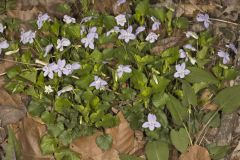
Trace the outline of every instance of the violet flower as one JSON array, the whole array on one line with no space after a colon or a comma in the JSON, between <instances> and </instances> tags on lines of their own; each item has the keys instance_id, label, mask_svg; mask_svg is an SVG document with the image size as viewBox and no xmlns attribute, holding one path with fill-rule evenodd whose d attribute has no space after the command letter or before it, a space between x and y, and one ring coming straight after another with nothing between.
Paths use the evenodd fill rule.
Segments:
<instances>
[{"instance_id":1,"label":"violet flower","mask_svg":"<svg viewBox=\"0 0 240 160\"><path fill-rule=\"evenodd\" d=\"M88 17L84 17L81 21L81 23L85 23L89 21L94 17L91 16L86 16Z\"/></svg>"},{"instance_id":2,"label":"violet flower","mask_svg":"<svg viewBox=\"0 0 240 160\"><path fill-rule=\"evenodd\" d=\"M155 34L157 33L151 32L150 32L146 38L145 40L151 43L153 43L158 39L159 35Z\"/></svg>"},{"instance_id":3,"label":"violet flower","mask_svg":"<svg viewBox=\"0 0 240 160\"><path fill-rule=\"evenodd\" d=\"M44 77L48 76L50 79L53 79L54 75L54 71L58 68L57 67L56 63L51 63L49 64L45 66L44 66L42 70L44 71Z\"/></svg>"},{"instance_id":4,"label":"violet flower","mask_svg":"<svg viewBox=\"0 0 240 160\"><path fill-rule=\"evenodd\" d=\"M69 85L62 88L62 89L57 92L58 97L59 96L63 93L71 91L74 89L72 85Z\"/></svg>"},{"instance_id":5,"label":"violet flower","mask_svg":"<svg viewBox=\"0 0 240 160\"><path fill-rule=\"evenodd\" d=\"M34 39L36 35L36 32L34 32L31 30L27 31L28 32L21 31L20 42L22 42L24 44L31 43L29 44L33 43Z\"/></svg>"},{"instance_id":6,"label":"violet flower","mask_svg":"<svg viewBox=\"0 0 240 160\"><path fill-rule=\"evenodd\" d=\"M95 38L94 34L88 34L87 37L86 37L82 39L81 40L81 41L84 45L85 48L89 47L90 49L94 49L94 36Z\"/></svg>"},{"instance_id":7,"label":"violet flower","mask_svg":"<svg viewBox=\"0 0 240 160\"><path fill-rule=\"evenodd\" d=\"M3 40L5 41L0 42L0 55L2 51L2 49L7 49L9 46L8 42L6 41L8 40Z\"/></svg>"},{"instance_id":8,"label":"violet flower","mask_svg":"<svg viewBox=\"0 0 240 160\"><path fill-rule=\"evenodd\" d=\"M70 16L66 15L65 14L63 20L66 24L75 23L76 23L76 19Z\"/></svg>"},{"instance_id":9,"label":"violet flower","mask_svg":"<svg viewBox=\"0 0 240 160\"><path fill-rule=\"evenodd\" d=\"M45 21L49 21L50 19L50 17L47 13L43 14L41 12L38 16L37 25L39 30L40 29L41 29L43 25L43 24Z\"/></svg>"},{"instance_id":10,"label":"violet flower","mask_svg":"<svg viewBox=\"0 0 240 160\"><path fill-rule=\"evenodd\" d=\"M66 60L64 58L63 60L59 59L57 62L57 67L54 71L59 74L57 75L60 77L61 77L63 73L64 68L66 64Z\"/></svg>"},{"instance_id":11,"label":"violet flower","mask_svg":"<svg viewBox=\"0 0 240 160\"><path fill-rule=\"evenodd\" d=\"M48 94L52 93L53 91L52 87L50 86L52 85L47 85L49 86L45 86L45 91L44 92Z\"/></svg>"},{"instance_id":12,"label":"violet flower","mask_svg":"<svg viewBox=\"0 0 240 160\"><path fill-rule=\"evenodd\" d=\"M229 43L228 45L225 45L226 47L231 49L236 55L238 51L237 50L237 49L233 43Z\"/></svg>"},{"instance_id":13,"label":"violet flower","mask_svg":"<svg viewBox=\"0 0 240 160\"><path fill-rule=\"evenodd\" d=\"M210 23L212 22L209 20L209 15L207 14L201 14L199 13L196 18L197 21L199 22L203 22L206 29L207 28L208 28Z\"/></svg>"},{"instance_id":14,"label":"violet flower","mask_svg":"<svg viewBox=\"0 0 240 160\"><path fill-rule=\"evenodd\" d=\"M136 30L135 36L136 35L137 35L145 30L145 26L139 26Z\"/></svg>"},{"instance_id":15,"label":"violet flower","mask_svg":"<svg viewBox=\"0 0 240 160\"><path fill-rule=\"evenodd\" d=\"M4 27L2 23L0 23L0 24L0 33L3 33L6 27L5 25Z\"/></svg>"},{"instance_id":16,"label":"violet flower","mask_svg":"<svg viewBox=\"0 0 240 160\"><path fill-rule=\"evenodd\" d=\"M161 125L157 120L156 116L154 114L150 114L149 112L148 117L148 121L144 122L142 126L144 128L149 128L150 131L152 131L156 128L160 128L161 126Z\"/></svg>"},{"instance_id":17,"label":"violet flower","mask_svg":"<svg viewBox=\"0 0 240 160\"><path fill-rule=\"evenodd\" d=\"M108 36L112 33L119 33L120 32L120 28L118 26L114 26L114 28L110 30L106 33L106 36Z\"/></svg>"},{"instance_id":18,"label":"violet flower","mask_svg":"<svg viewBox=\"0 0 240 160\"><path fill-rule=\"evenodd\" d=\"M46 46L44 50L45 52L43 56L46 57L48 53L52 50L53 46L53 44L50 44Z\"/></svg>"},{"instance_id":19,"label":"violet flower","mask_svg":"<svg viewBox=\"0 0 240 160\"><path fill-rule=\"evenodd\" d=\"M58 39L57 42L57 47L55 47L61 51L63 51L64 47L70 46L71 44L70 40L66 38L61 38L63 39Z\"/></svg>"},{"instance_id":20,"label":"violet flower","mask_svg":"<svg viewBox=\"0 0 240 160\"><path fill-rule=\"evenodd\" d=\"M131 40L137 39L136 38L136 37L132 32L132 26L129 26L127 30L123 30L123 28L120 32L120 34L118 38L118 39L122 39L123 40L127 43Z\"/></svg>"},{"instance_id":21,"label":"violet flower","mask_svg":"<svg viewBox=\"0 0 240 160\"><path fill-rule=\"evenodd\" d=\"M175 78L184 78L186 74L187 75L190 74L190 70L186 69L186 67L185 63L181 63L183 64L179 64L175 66L176 70L175 74L174 75Z\"/></svg>"},{"instance_id":22,"label":"violet flower","mask_svg":"<svg viewBox=\"0 0 240 160\"><path fill-rule=\"evenodd\" d=\"M81 65L78 63L76 62L72 64L67 64L63 70L63 74L65 75L69 75L73 73L72 72L81 68Z\"/></svg>"},{"instance_id":23,"label":"violet flower","mask_svg":"<svg viewBox=\"0 0 240 160\"><path fill-rule=\"evenodd\" d=\"M224 51L220 50L218 52L218 56L221 58L223 58L223 64L226 64L230 62L230 58L228 53Z\"/></svg>"},{"instance_id":24,"label":"violet flower","mask_svg":"<svg viewBox=\"0 0 240 160\"><path fill-rule=\"evenodd\" d=\"M186 37L188 38L193 37L194 39L198 39L199 38L197 34L196 33L191 31L186 31L188 32L185 32Z\"/></svg>"},{"instance_id":25,"label":"violet flower","mask_svg":"<svg viewBox=\"0 0 240 160\"><path fill-rule=\"evenodd\" d=\"M123 26L124 26L127 21L126 20L126 16L123 14L121 14L117 16L116 15L115 19L118 25Z\"/></svg>"},{"instance_id":26,"label":"violet flower","mask_svg":"<svg viewBox=\"0 0 240 160\"><path fill-rule=\"evenodd\" d=\"M127 2L125 1L127 0L117 0L117 6L119 6Z\"/></svg>"},{"instance_id":27,"label":"violet flower","mask_svg":"<svg viewBox=\"0 0 240 160\"><path fill-rule=\"evenodd\" d=\"M99 89L103 89L107 84L107 82L99 77L98 76L94 76L94 83L93 81L90 85L90 87L94 87L98 90Z\"/></svg>"},{"instance_id":28,"label":"violet flower","mask_svg":"<svg viewBox=\"0 0 240 160\"><path fill-rule=\"evenodd\" d=\"M118 78L121 78L124 72L125 73L131 73L132 71L132 69L130 67L132 66L128 65L119 65L117 70L117 74Z\"/></svg>"},{"instance_id":29,"label":"violet flower","mask_svg":"<svg viewBox=\"0 0 240 160\"><path fill-rule=\"evenodd\" d=\"M192 51L197 51L196 48L194 48L191 44L187 44L183 46L184 49L188 49Z\"/></svg>"}]
</instances>

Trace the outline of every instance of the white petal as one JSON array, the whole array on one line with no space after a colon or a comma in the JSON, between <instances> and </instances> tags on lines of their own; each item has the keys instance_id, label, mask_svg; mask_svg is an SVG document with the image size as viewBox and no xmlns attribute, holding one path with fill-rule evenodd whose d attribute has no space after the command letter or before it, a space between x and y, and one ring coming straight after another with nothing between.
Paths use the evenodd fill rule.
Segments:
<instances>
[{"instance_id":1,"label":"white petal","mask_svg":"<svg viewBox=\"0 0 240 160\"><path fill-rule=\"evenodd\" d=\"M144 128L148 128L149 126L149 122L144 122L142 126Z\"/></svg>"},{"instance_id":2,"label":"white petal","mask_svg":"<svg viewBox=\"0 0 240 160\"><path fill-rule=\"evenodd\" d=\"M149 112L148 117L148 121L151 122L155 122L156 120L156 116L154 114L150 114Z\"/></svg>"},{"instance_id":3,"label":"white petal","mask_svg":"<svg viewBox=\"0 0 240 160\"><path fill-rule=\"evenodd\" d=\"M156 128L160 128L161 126L162 125L158 122L155 122L154 125Z\"/></svg>"},{"instance_id":4,"label":"white petal","mask_svg":"<svg viewBox=\"0 0 240 160\"><path fill-rule=\"evenodd\" d=\"M150 131L153 131L155 129L154 125L150 125L149 128Z\"/></svg>"}]
</instances>

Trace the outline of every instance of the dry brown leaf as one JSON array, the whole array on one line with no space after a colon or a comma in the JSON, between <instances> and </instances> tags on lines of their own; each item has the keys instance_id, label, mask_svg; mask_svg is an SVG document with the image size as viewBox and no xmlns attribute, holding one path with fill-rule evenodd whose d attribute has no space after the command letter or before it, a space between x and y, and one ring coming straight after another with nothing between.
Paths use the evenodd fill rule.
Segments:
<instances>
[{"instance_id":1,"label":"dry brown leaf","mask_svg":"<svg viewBox=\"0 0 240 160\"><path fill-rule=\"evenodd\" d=\"M115 149L111 148L111 149L104 152L97 146L96 142L96 138L100 135L102 135L102 133L100 132L96 132L94 135L83 137L73 140L73 141L70 146L71 149L81 155L81 159L86 160L119 160L118 153Z\"/></svg>"},{"instance_id":2,"label":"dry brown leaf","mask_svg":"<svg viewBox=\"0 0 240 160\"><path fill-rule=\"evenodd\" d=\"M187 39L182 36L177 36L179 37L171 37L163 39L158 42L157 43L155 47L151 49L151 53L158 54L159 54L165 50L169 48L174 47L174 46L184 44Z\"/></svg>"},{"instance_id":3,"label":"dry brown leaf","mask_svg":"<svg viewBox=\"0 0 240 160\"><path fill-rule=\"evenodd\" d=\"M110 134L113 138L113 148L117 150L118 152L123 153L129 153L134 147L134 131L130 128L129 124L125 118L122 112L119 112L117 116L119 117L120 121L120 122L119 126L113 127L115 128L110 128L106 129L106 133Z\"/></svg>"},{"instance_id":4,"label":"dry brown leaf","mask_svg":"<svg viewBox=\"0 0 240 160\"><path fill-rule=\"evenodd\" d=\"M208 103L203 106L202 110L207 111L216 111L219 107L217 104L213 103Z\"/></svg>"},{"instance_id":5,"label":"dry brown leaf","mask_svg":"<svg viewBox=\"0 0 240 160\"><path fill-rule=\"evenodd\" d=\"M43 125L35 121L30 117L25 117L23 120L16 124L12 125L12 127L19 142L21 146L22 150L22 155L24 160L53 160L53 157L51 156L43 156L40 149L40 140L43 135L46 134L46 129L45 125Z\"/></svg>"},{"instance_id":6,"label":"dry brown leaf","mask_svg":"<svg viewBox=\"0 0 240 160\"><path fill-rule=\"evenodd\" d=\"M210 13L214 11L217 7L216 5L209 4L205 5L201 5L185 4L177 4L176 12L176 16L179 17L183 15L190 17L195 17L196 14L194 13L202 11L208 13L206 12Z\"/></svg>"},{"instance_id":7,"label":"dry brown leaf","mask_svg":"<svg viewBox=\"0 0 240 160\"><path fill-rule=\"evenodd\" d=\"M240 158L240 141L234 150L231 156L231 159L229 160L239 160Z\"/></svg>"},{"instance_id":8,"label":"dry brown leaf","mask_svg":"<svg viewBox=\"0 0 240 160\"><path fill-rule=\"evenodd\" d=\"M31 19L35 19L39 13L39 10L35 7L34 7L30 10L22 10L18 9L12 10L8 10L7 13L8 16L13 18L17 18L21 20L22 21L26 21L24 22L31 20Z\"/></svg>"},{"instance_id":9,"label":"dry brown leaf","mask_svg":"<svg viewBox=\"0 0 240 160\"><path fill-rule=\"evenodd\" d=\"M206 148L196 145L195 145L193 146L192 146L184 153L180 156L179 160L211 160L210 156Z\"/></svg>"}]
</instances>

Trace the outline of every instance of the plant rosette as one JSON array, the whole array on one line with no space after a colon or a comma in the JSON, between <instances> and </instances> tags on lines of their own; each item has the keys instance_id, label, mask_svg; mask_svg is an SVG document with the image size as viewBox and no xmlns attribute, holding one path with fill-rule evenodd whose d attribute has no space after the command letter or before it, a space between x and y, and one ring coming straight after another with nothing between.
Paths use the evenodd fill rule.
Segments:
<instances>
[{"instance_id":1,"label":"plant rosette","mask_svg":"<svg viewBox=\"0 0 240 160\"><path fill-rule=\"evenodd\" d=\"M93 134L97 130L118 126L119 120L111 108L122 111L133 129L143 130L149 142L146 147L146 154L149 160L155 160L156 156L160 156L167 160L169 155L169 148L173 145L180 152L186 151L187 147L200 141L195 135L201 130L203 124L215 127L219 125L220 113L229 113L235 111L239 105L239 86L225 87L224 82L230 80L234 80L239 73L232 64L232 52L236 49L233 44L225 46L220 50L216 50L212 44L216 41L211 32L212 23L207 14L198 14L195 23L202 23L206 27L205 31L198 33L189 30L190 24L186 17L174 17L174 10L162 7L160 8L151 6L147 0L143 0L138 3L133 3L133 8L132 14L122 13L118 15L101 14L91 11L87 12L85 17L73 17L66 15L60 20L45 14L40 14L32 30L20 31L20 40L2 40L0 44L0 51L5 52L6 56L10 53L15 57L17 65L7 71L5 88L12 93L23 93L31 97L28 107L28 111L32 116L39 117L46 125L48 129L48 134L42 138L41 145L44 154L56 154L62 147L68 147L72 140L79 137ZM163 41L172 37L177 37L175 45L170 45L162 51L155 48L163 47ZM205 111L200 107L212 102L218 105L217 110ZM3 33L8 29L12 29L12 22L6 21L0 29ZM112 138L104 135L97 143L110 144ZM209 96L203 98L207 91L209 92ZM108 144L102 148L107 149ZM157 150L158 146L162 150ZM11 52L17 50L20 52Z\"/></svg>"}]
</instances>

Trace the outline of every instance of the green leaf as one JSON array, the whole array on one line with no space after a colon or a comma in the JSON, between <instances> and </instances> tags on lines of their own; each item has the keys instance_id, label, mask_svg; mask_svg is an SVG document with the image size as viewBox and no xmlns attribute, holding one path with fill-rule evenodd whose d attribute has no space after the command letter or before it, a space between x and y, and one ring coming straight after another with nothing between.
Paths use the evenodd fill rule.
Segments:
<instances>
[{"instance_id":1,"label":"green leaf","mask_svg":"<svg viewBox=\"0 0 240 160\"><path fill-rule=\"evenodd\" d=\"M153 105L156 107L158 107L162 109L163 108L166 103L167 105L168 99L169 101L169 96L165 93L163 94L157 94L153 95L152 100Z\"/></svg>"},{"instance_id":2,"label":"green leaf","mask_svg":"<svg viewBox=\"0 0 240 160\"><path fill-rule=\"evenodd\" d=\"M179 51L177 47L173 47L175 48L169 48L164 51L163 52L161 55L167 64L174 64L179 58Z\"/></svg>"},{"instance_id":3,"label":"green leaf","mask_svg":"<svg viewBox=\"0 0 240 160\"><path fill-rule=\"evenodd\" d=\"M161 21L162 22L164 22L166 18L166 12L165 8L161 7L163 8L159 8L155 7L153 8L152 8L149 10L150 14L151 15L155 17Z\"/></svg>"},{"instance_id":4,"label":"green leaf","mask_svg":"<svg viewBox=\"0 0 240 160\"><path fill-rule=\"evenodd\" d=\"M71 142L73 138L72 133L73 133L72 130L68 129L70 130L64 130L59 136L59 140L64 146L68 146Z\"/></svg>"},{"instance_id":5,"label":"green leaf","mask_svg":"<svg viewBox=\"0 0 240 160\"><path fill-rule=\"evenodd\" d=\"M197 104L197 97L193 89L190 84L184 81L183 81L182 85L183 91L183 97L188 104L187 106L189 105L196 106Z\"/></svg>"},{"instance_id":6,"label":"green leaf","mask_svg":"<svg viewBox=\"0 0 240 160\"><path fill-rule=\"evenodd\" d=\"M39 117L45 110L44 104L42 104L42 103L38 101L33 100L29 103L28 108L28 112L33 116L38 116Z\"/></svg>"},{"instance_id":7,"label":"green leaf","mask_svg":"<svg viewBox=\"0 0 240 160\"><path fill-rule=\"evenodd\" d=\"M42 119L44 123L49 124L54 124L56 119L56 113L54 112L50 112L46 111L42 113L41 118Z\"/></svg>"},{"instance_id":8,"label":"green leaf","mask_svg":"<svg viewBox=\"0 0 240 160\"><path fill-rule=\"evenodd\" d=\"M191 83L196 83L205 82L209 84L218 84L219 82L211 73L200 68L194 67L188 67L189 71L190 69L190 74L189 74L184 78Z\"/></svg>"},{"instance_id":9,"label":"green leaf","mask_svg":"<svg viewBox=\"0 0 240 160\"><path fill-rule=\"evenodd\" d=\"M85 76L81 76L75 83L77 86L78 87L81 89L85 89L89 88L90 83L94 80L93 76L91 75L83 75Z\"/></svg>"},{"instance_id":10,"label":"green leaf","mask_svg":"<svg viewBox=\"0 0 240 160\"><path fill-rule=\"evenodd\" d=\"M115 117L110 114L107 114L103 116L101 120L101 121L96 122L96 126L99 127L103 127L108 128L116 126L119 122L119 121L118 117Z\"/></svg>"},{"instance_id":11,"label":"green leaf","mask_svg":"<svg viewBox=\"0 0 240 160\"><path fill-rule=\"evenodd\" d=\"M136 70L137 71L133 71L133 74L131 78L131 82L134 87L134 88L139 89L140 89L147 85L148 80L144 73L141 72Z\"/></svg>"},{"instance_id":12,"label":"green leaf","mask_svg":"<svg viewBox=\"0 0 240 160\"><path fill-rule=\"evenodd\" d=\"M56 138L57 137L64 131L64 125L60 123L56 124L51 124L47 125L48 133L52 136Z\"/></svg>"},{"instance_id":13,"label":"green leaf","mask_svg":"<svg viewBox=\"0 0 240 160\"><path fill-rule=\"evenodd\" d=\"M52 154L54 153L57 147L57 140L54 138L48 135L46 135L42 137L40 145L41 150L43 154L43 155Z\"/></svg>"},{"instance_id":14,"label":"green leaf","mask_svg":"<svg viewBox=\"0 0 240 160\"><path fill-rule=\"evenodd\" d=\"M145 149L148 160L168 160L169 156L169 151L168 144L165 143L160 141L154 141L152 142L148 142L147 146L146 144L146 149Z\"/></svg>"},{"instance_id":15,"label":"green leaf","mask_svg":"<svg viewBox=\"0 0 240 160\"><path fill-rule=\"evenodd\" d=\"M167 104L167 108L170 112L172 117L175 124L180 125L182 124L185 119L186 119L188 115L187 108L184 108L178 99L177 100L174 96L170 95L169 96L170 99Z\"/></svg>"},{"instance_id":16,"label":"green leaf","mask_svg":"<svg viewBox=\"0 0 240 160\"><path fill-rule=\"evenodd\" d=\"M112 142L113 140L111 135L105 134L106 135L101 135L96 138L96 143L100 149L101 148L104 152L105 151L111 148L112 144Z\"/></svg>"},{"instance_id":17,"label":"green leaf","mask_svg":"<svg viewBox=\"0 0 240 160\"><path fill-rule=\"evenodd\" d=\"M70 24L65 24L64 26L63 24L61 31L63 36L67 38L73 38L77 39L81 37L80 32L81 28L80 30L80 25L78 24L74 24L68 25Z\"/></svg>"},{"instance_id":18,"label":"green leaf","mask_svg":"<svg viewBox=\"0 0 240 160\"><path fill-rule=\"evenodd\" d=\"M180 29L187 29L189 26L189 22L187 18L185 17L180 17L176 19L175 20L174 22L176 27Z\"/></svg>"},{"instance_id":19,"label":"green leaf","mask_svg":"<svg viewBox=\"0 0 240 160\"><path fill-rule=\"evenodd\" d=\"M103 17L103 23L106 27L107 29L111 29L115 26L117 25L116 22L115 17L114 16L106 15L104 16Z\"/></svg>"},{"instance_id":20,"label":"green leaf","mask_svg":"<svg viewBox=\"0 0 240 160\"><path fill-rule=\"evenodd\" d=\"M61 4L57 4L55 7L56 11L60 12L62 14L69 14L71 11L71 6L70 8L69 4L65 3L59 3Z\"/></svg>"},{"instance_id":21,"label":"green leaf","mask_svg":"<svg viewBox=\"0 0 240 160\"><path fill-rule=\"evenodd\" d=\"M24 63L30 63L32 54L29 50L28 52L25 52L21 57L21 61Z\"/></svg>"},{"instance_id":22,"label":"green leaf","mask_svg":"<svg viewBox=\"0 0 240 160\"><path fill-rule=\"evenodd\" d=\"M211 127L216 128L220 126L220 120L221 122L220 115L221 114L216 114L213 118L208 125ZM211 111L213 112L210 112L204 115L203 119L202 117L202 121L205 125L209 120L215 113L215 111Z\"/></svg>"},{"instance_id":23,"label":"green leaf","mask_svg":"<svg viewBox=\"0 0 240 160\"><path fill-rule=\"evenodd\" d=\"M171 140L173 145L174 145L176 149L182 153L185 152L190 142L186 131L184 128L180 128L179 131L177 131L173 129L171 130L170 135Z\"/></svg>"},{"instance_id":24,"label":"green leaf","mask_svg":"<svg viewBox=\"0 0 240 160\"><path fill-rule=\"evenodd\" d=\"M121 154L120 156L120 160L145 160L142 158L140 158L133 155Z\"/></svg>"},{"instance_id":25,"label":"green leaf","mask_svg":"<svg viewBox=\"0 0 240 160\"><path fill-rule=\"evenodd\" d=\"M73 105L71 103L67 98L58 97L57 98L54 105L55 110L60 113L64 113L64 110L66 110Z\"/></svg>"},{"instance_id":26,"label":"green leaf","mask_svg":"<svg viewBox=\"0 0 240 160\"><path fill-rule=\"evenodd\" d=\"M55 154L54 152L54 155L56 159L57 160L80 160L79 156L75 153L70 150L71 149L65 148L67 149L62 149L58 150Z\"/></svg>"},{"instance_id":27,"label":"green leaf","mask_svg":"<svg viewBox=\"0 0 240 160\"><path fill-rule=\"evenodd\" d=\"M197 55L197 59L204 59L208 54L209 47L205 46L195 55Z\"/></svg>"},{"instance_id":28,"label":"green leaf","mask_svg":"<svg viewBox=\"0 0 240 160\"><path fill-rule=\"evenodd\" d=\"M170 80L162 76L155 76L155 78L153 77L154 78L150 80L150 83L153 88L152 87L152 92L155 93L164 93L164 92L166 88L170 82Z\"/></svg>"},{"instance_id":29,"label":"green leaf","mask_svg":"<svg viewBox=\"0 0 240 160\"><path fill-rule=\"evenodd\" d=\"M210 154L210 157L214 160L219 160L225 157L229 152L231 148L231 147L227 145L223 146L218 146L215 144L211 144L207 146L208 150Z\"/></svg>"},{"instance_id":30,"label":"green leaf","mask_svg":"<svg viewBox=\"0 0 240 160\"><path fill-rule=\"evenodd\" d=\"M139 4L138 2L136 7L135 10L135 14L134 16L137 21L141 24L144 24L145 20L144 21L144 16L148 13L149 7L149 1L147 0L143 0L139 2Z\"/></svg>"},{"instance_id":31,"label":"green leaf","mask_svg":"<svg viewBox=\"0 0 240 160\"><path fill-rule=\"evenodd\" d=\"M27 80L32 81L30 82L36 83L37 77L37 70L34 69L30 71L25 71L20 74L20 76Z\"/></svg>"},{"instance_id":32,"label":"green leaf","mask_svg":"<svg viewBox=\"0 0 240 160\"><path fill-rule=\"evenodd\" d=\"M240 98L239 100L240 94L240 85L236 85L236 86L226 88L222 90L217 94L213 100L214 102L215 103L221 106L223 112L226 113L231 113L235 111L239 108L240 104Z\"/></svg>"},{"instance_id":33,"label":"green leaf","mask_svg":"<svg viewBox=\"0 0 240 160\"><path fill-rule=\"evenodd\" d=\"M15 66L11 68L7 71L7 74L8 78L12 79L13 78L17 76L21 71L21 68L19 66Z\"/></svg>"}]
</instances>

